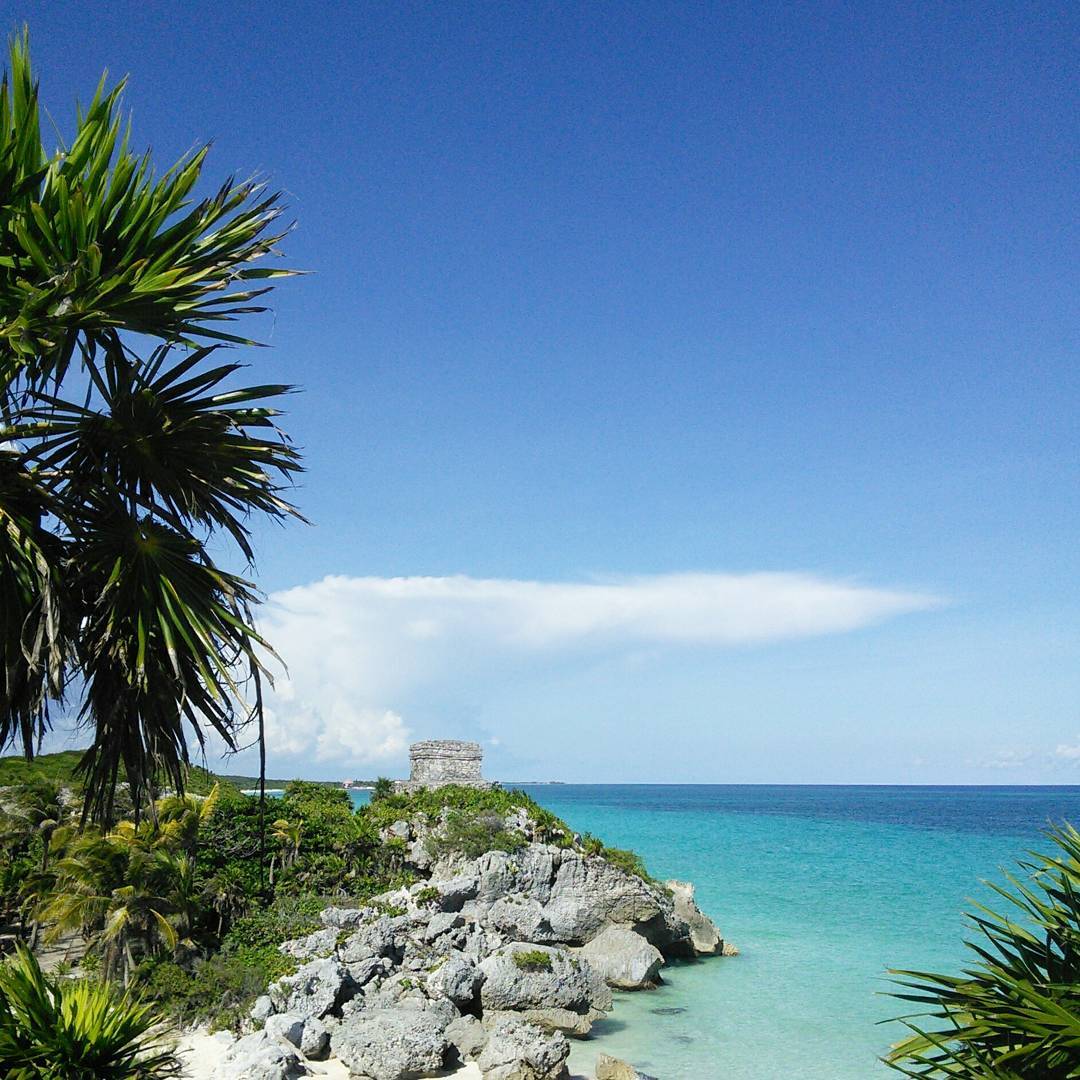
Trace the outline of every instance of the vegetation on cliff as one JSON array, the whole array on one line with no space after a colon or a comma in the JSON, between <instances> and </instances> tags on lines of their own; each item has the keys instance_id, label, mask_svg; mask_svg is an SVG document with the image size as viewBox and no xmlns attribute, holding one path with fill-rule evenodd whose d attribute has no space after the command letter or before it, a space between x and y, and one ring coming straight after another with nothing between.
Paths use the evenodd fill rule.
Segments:
<instances>
[{"instance_id":1,"label":"vegetation on cliff","mask_svg":"<svg viewBox=\"0 0 1080 1080\"><path fill-rule=\"evenodd\" d=\"M228 781L202 773L192 783L207 794L168 795L109 829L80 826L77 795L52 777L71 777L74 755L46 755L29 764L19 759L0 760L6 775L23 777L0 794L0 919L12 934L28 942L65 942L82 972L147 995L178 1020L231 1025L271 981L293 970L294 964L276 945L319 929L318 913L327 906L359 906L380 894L418 881L403 840L393 832L396 821L425 822L428 856L471 858L490 850L516 851L532 839L595 855L612 853L591 838L576 837L569 827L522 792L453 787L384 796L356 809L345 791L317 783L293 781L272 805L267 874L259 871L259 803ZM617 852L612 862L625 864L624 854Z\"/></svg>"}]
</instances>

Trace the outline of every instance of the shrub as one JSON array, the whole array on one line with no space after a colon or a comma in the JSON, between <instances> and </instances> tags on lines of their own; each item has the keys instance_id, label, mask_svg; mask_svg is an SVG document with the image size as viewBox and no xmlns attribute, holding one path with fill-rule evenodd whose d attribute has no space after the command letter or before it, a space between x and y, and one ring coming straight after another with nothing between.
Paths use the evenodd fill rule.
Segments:
<instances>
[{"instance_id":1,"label":"shrub","mask_svg":"<svg viewBox=\"0 0 1080 1080\"><path fill-rule=\"evenodd\" d=\"M126 993L118 994L107 984L53 980L44 974L30 951L20 948L11 962L0 969L0 1075L19 1080L65 1080L84 1077L99 1080L156 1080L179 1075L179 1060L158 1042L151 1030L160 1022L148 1005L139 1003Z\"/></svg>"},{"instance_id":2,"label":"shrub","mask_svg":"<svg viewBox=\"0 0 1080 1080\"><path fill-rule=\"evenodd\" d=\"M274 944L266 943L258 946L239 945L195 962L190 971L170 961L147 964L139 970L137 986L146 996L154 999L164 1011L181 1024L208 1023L214 1029L238 1026L256 997L264 992L269 983L296 970L296 961L282 955Z\"/></svg>"},{"instance_id":3,"label":"shrub","mask_svg":"<svg viewBox=\"0 0 1080 1080\"><path fill-rule=\"evenodd\" d=\"M514 964L521 970L529 972L550 971L552 967L551 955L541 950L530 950L513 953Z\"/></svg>"},{"instance_id":4,"label":"shrub","mask_svg":"<svg viewBox=\"0 0 1080 1080\"><path fill-rule=\"evenodd\" d=\"M370 799L373 802L384 799L394 794L394 785L393 781L385 777L380 777L376 779Z\"/></svg>"},{"instance_id":5,"label":"shrub","mask_svg":"<svg viewBox=\"0 0 1080 1080\"><path fill-rule=\"evenodd\" d=\"M889 1052L885 1063L907 1076L964 1080L1065 1080L1080 1075L1080 832L1067 824L1046 834L1058 850L1051 855L1033 854L1032 860L1019 863L1029 880L1023 881L1007 873L1008 886L990 885L1014 910L1012 918L980 906L966 917L978 938L965 943L977 960L958 976L904 970L891 972L902 989L892 996L930 1008L923 1012L899 1018L912 1033Z\"/></svg>"},{"instance_id":6,"label":"shrub","mask_svg":"<svg viewBox=\"0 0 1080 1080\"><path fill-rule=\"evenodd\" d=\"M416 903L421 906L435 902L439 900L441 895L440 891L437 887L431 886L426 886L418 891L414 897Z\"/></svg>"},{"instance_id":7,"label":"shrub","mask_svg":"<svg viewBox=\"0 0 1080 1080\"><path fill-rule=\"evenodd\" d=\"M429 837L426 845L430 854L436 858L450 854L458 854L470 858L476 858L488 851L497 850L512 852L520 850L526 843L525 837L519 832L506 830L503 816L492 812L471 813L463 811L454 811L448 815L443 831Z\"/></svg>"},{"instance_id":8,"label":"shrub","mask_svg":"<svg viewBox=\"0 0 1080 1080\"><path fill-rule=\"evenodd\" d=\"M648 882L652 880L640 855L630 850L605 847L602 852L603 857L610 863L624 872L638 877Z\"/></svg>"}]
</instances>

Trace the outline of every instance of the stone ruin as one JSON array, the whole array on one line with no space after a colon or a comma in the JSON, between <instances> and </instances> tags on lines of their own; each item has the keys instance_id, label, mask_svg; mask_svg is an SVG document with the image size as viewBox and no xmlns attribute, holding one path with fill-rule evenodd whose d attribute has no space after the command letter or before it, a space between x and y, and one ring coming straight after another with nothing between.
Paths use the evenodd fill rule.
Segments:
<instances>
[{"instance_id":1,"label":"stone ruin","mask_svg":"<svg viewBox=\"0 0 1080 1080\"><path fill-rule=\"evenodd\" d=\"M394 788L400 792L410 792L424 788L433 789L453 784L475 788L488 789L495 786L493 782L484 779L481 774L482 758L482 749L479 743L453 740L430 740L411 744L410 749L410 762L411 772L409 781L398 781Z\"/></svg>"}]
</instances>

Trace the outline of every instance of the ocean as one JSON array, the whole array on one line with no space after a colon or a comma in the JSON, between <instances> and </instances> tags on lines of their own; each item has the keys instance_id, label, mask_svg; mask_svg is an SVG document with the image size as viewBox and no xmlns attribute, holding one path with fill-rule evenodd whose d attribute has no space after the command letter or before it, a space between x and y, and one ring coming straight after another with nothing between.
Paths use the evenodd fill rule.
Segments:
<instances>
[{"instance_id":1,"label":"ocean","mask_svg":"<svg viewBox=\"0 0 1080 1080\"><path fill-rule=\"evenodd\" d=\"M906 1011L904 1003L886 998L888 967L957 971L964 962L962 910L970 896L997 903L980 879L995 879L1030 848L1047 849L1040 833L1051 819L1080 821L1080 787L970 787L546 785L526 788L535 799L575 827L642 854L653 876L693 880L699 904L741 951L741 956L666 967L663 986L655 991L617 994L612 1018L596 1024L592 1038L572 1044L571 1071L590 1076L598 1052L612 1053L665 1080L868 1080L899 1075L879 1063L879 1057L903 1031L878 1022Z\"/></svg>"},{"instance_id":2,"label":"ocean","mask_svg":"<svg viewBox=\"0 0 1080 1080\"><path fill-rule=\"evenodd\" d=\"M1030 849L1048 850L1042 832L1050 821L1080 821L1080 787L934 787L711 785L522 785L532 796L575 828L641 854L653 876L694 881L699 905L741 951L741 956L666 967L663 986L654 991L618 994L611 1018L597 1023L589 1039L572 1041L571 1072L591 1077L597 1054L607 1052L665 1080L877 1080L901 1075L880 1064L879 1057L903 1030L881 1022L906 1011L905 1004L888 998L887 967L956 971L965 963L963 911L970 897L1001 906L982 880L996 880Z\"/></svg>"}]
</instances>

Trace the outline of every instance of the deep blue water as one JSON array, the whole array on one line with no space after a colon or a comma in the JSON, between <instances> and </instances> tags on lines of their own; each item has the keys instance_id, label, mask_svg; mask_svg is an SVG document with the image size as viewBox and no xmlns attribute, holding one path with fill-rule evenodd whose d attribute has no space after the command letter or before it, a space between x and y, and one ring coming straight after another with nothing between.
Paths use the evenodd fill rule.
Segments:
<instances>
[{"instance_id":1,"label":"deep blue water","mask_svg":"<svg viewBox=\"0 0 1080 1080\"><path fill-rule=\"evenodd\" d=\"M885 995L888 967L953 971L965 963L963 911L972 897L1001 906L980 880L997 879L1031 848L1047 850L1042 832L1050 821L1080 821L1080 787L935 787L694 785L524 785L534 798L580 830L641 853L654 876L695 881L699 904L742 951L739 957L668 967L663 987L651 992L617 995L613 1017L596 1025L593 1038L575 1042L570 1064L577 1073L590 1076L598 1051L613 1053L666 1080L882 1080L895 1075L877 1060L901 1030L878 1022L908 1010Z\"/></svg>"}]
</instances>

